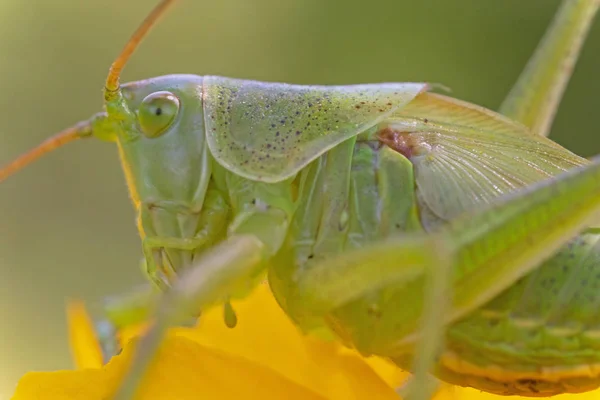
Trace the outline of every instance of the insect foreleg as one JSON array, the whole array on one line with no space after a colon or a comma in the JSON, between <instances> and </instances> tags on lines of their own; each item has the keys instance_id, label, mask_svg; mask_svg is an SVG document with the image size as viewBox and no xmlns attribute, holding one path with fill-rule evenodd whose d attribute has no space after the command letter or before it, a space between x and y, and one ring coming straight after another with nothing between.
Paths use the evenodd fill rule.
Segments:
<instances>
[{"instance_id":1,"label":"insect foreleg","mask_svg":"<svg viewBox=\"0 0 600 400\"><path fill-rule=\"evenodd\" d=\"M104 363L106 363L115 355L120 351L120 347L118 337L119 331L127 327L147 321L157 303L159 296L159 292L155 285L147 284L134 290L121 295L111 296L104 299L100 305L92 305L92 313L95 317L94 322L97 337L102 354Z\"/></svg>"},{"instance_id":2,"label":"insect foreleg","mask_svg":"<svg viewBox=\"0 0 600 400\"><path fill-rule=\"evenodd\" d=\"M190 221L193 228L187 227L183 224L175 227L170 232L175 233L182 229L192 237L171 237L148 235L143 240L144 263L143 270L150 280L157 287L164 290L168 287L170 282L174 279L177 273L172 263L164 259L165 253L167 258L181 256L181 252L186 252L190 255L200 253L203 249L207 248L223 237L230 209L220 191L209 186L196 227L196 219L191 215L182 214L182 221ZM141 223L145 225L149 221L161 223L161 212L147 207L141 209ZM166 226L171 219L167 217L161 225ZM152 232L153 227L149 227L147 231ZM178 263L179 267L186 266Z\"/></svg>"},{"instance_id":3,"label":"insect foreleg","mask_svg":"<svg viewBox=\"0 0 600 400\"><path fill-rule=\"evenodd\" d=\"M153 284L146 285L133 291L106 298L99 304L93 305L92 314L94 318L96 333L105 363L120 350L117 335L122 329L138 324L147 320L155 306L161 290L168 290L171 281L167 279L167 275L156 266L160 265L163 268L171 268L171 280L175 276L170 264L164 265L163 252L167 249L171 250L175 249L188 251L194 254L200 254L224 236L230 210L223 195L220 191L210 187L207 192L195 231L195 235L192 239L152 237L146 238L143 243L145 258L142 262L142 270ZM195 316L190 316L192 321L196 321Z\"/></svg>"},{"instance_id":4,"label":"insect foreleg","mask_svg":"<svg viewBox=\"0 0 600 400\"><path fill-rule=\"evenodd\" d=\"M278 251L288 232L290 219L294 206L290 182L282 182L275 184L267 184L247 180L236 175L227 173L218 185L224 184L222 190L227 192L234 216L231 220L227 230L228 238L218 244L206 249L190 267L178 272L178 276L173 280L171 286L159 300L154 311L155 321L148 332L142 338L122 387L118 393L117 399L129 399L136 391L160 344L167 329L175 325L179 325L208 307L229 302L230 298L243 297L253 288L258 280L263 278L267 262ZM215 222L220 218L209 218L205 221ZM185 242L171 243L171 245L185 245ZM226 315L232 311L226 306Z\"/></svg>"},{"instance_id":5,"label":"insect foreleg","mask_svg":"<svg viewBox=\"0 0 600 400\"><path fill-rule=\"evenodd\" d=\"M170 263L165 263L161 262L162 254L163 249L181 250L188 251L193 251L205 243L206 237L189 238L163 237L146 237L143 241L143 250L146 261L146 273L152 282L162 289L166 289L168 283L175 279L176 275L176 271L171 267ZM164 266L159 270L158 265Z\"/></svg>"},{"instance_id":6,"label":"insect foreleg","mask_svg":"<svg viewBox=\"0 0 600 400\"><path fill-rule=\"evenodd\" d=\"M150 366L160 344L168 328L181 323L205 307L225 301L229 293L234 293L244 289L250 280L263 269L267 256L266 246L254 235L234 235L208 252L191 268L185 270L162 297L155 310L155 321L148 332L140 340L130 368L122 384L115 397L116 400L130 400L139 388L147 370Z\"/></svg>"},{"instance_id":7,"label":"insect foreleg","mask_svg":"<svg viewBox=\"0 0 600 400\"><path fill-rule=\"evenodd\" d=\"M577 60L579 53L600 3L598 0L564 0L560 9L553 23L546 33L542 41L500 109L501 113L530 127L534 133L547 136L562 96Z\"/></svg>"}]
</instances>

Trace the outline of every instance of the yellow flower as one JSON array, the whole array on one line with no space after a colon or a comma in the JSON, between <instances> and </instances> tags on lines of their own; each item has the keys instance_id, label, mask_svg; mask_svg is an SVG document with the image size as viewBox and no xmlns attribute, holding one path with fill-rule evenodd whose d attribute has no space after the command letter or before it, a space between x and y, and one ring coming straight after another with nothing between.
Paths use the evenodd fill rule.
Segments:
<instances>
[{"instance_id":1,"label":"yellow flower","mask_svg":"<svg viewBox=\"0 0 600 400\"><path fill-rule=\"evenodd\" d=\"M221 310L215 309L204 314L197 328L175 328L170 331L144 384L139 398L145 400L229 399L233 400L246 399L358 400L362 399L399 400L395 390L407 375L395 367L378 358L364 358L336 343L323 341L300 334L277 305L266 285L261 285L248 299L234 303L238 318L238 326L233 330L224 326ZM32 372L25 375L19 383L13 400L93 400L108 399L126 370L134 349L136 330L124 333L124 351L103 367L99 349L84 307L75 303L69 308L71 343L78 370L50 372ZM469 389L444 385L434 400L500 400L505 398ZM552 400L589 400L598 398L599 391L586 394L557 396Z\"/></svg>"}]
</instances>

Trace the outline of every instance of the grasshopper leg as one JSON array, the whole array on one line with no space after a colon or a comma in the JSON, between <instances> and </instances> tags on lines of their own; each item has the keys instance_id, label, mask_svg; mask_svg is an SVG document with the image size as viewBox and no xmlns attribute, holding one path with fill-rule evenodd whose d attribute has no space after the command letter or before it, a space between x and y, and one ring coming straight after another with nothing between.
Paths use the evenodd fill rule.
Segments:
<instances>
[{"instance_id":1,"label":"grasshopper leg","mask_svg":"<svg viewBox=\"0 0 600 400\"><path fill-rule=\"evenodd\" d=\"M119 353L121 349L118 339L118 334L121 329L141 323L147 320L151 312L155 307L158 297L158 292L155 286L147 284L121 295L111 296L106 298L99 304L92 304L92 316L100 316L93 319L97 337L103 357L104 363L107 363L111 357Z\"/></svg>"},{"instance_id":2,"label":"grasshopper leg","mask_svg":"<svg viewBox=\"0 0 600 400\"><path fill-rule=\"evenodd\" d=\"M153 311L154 321L148 332L140 339L130 368L114 398L118 400L130 400L138 390L146 372L153 360L157 350L166 332L170 327L180 324L192 315L196 315L198 311L208 306L228 301L228 294L245 289L253 278L264 268L265 258L265 245L255 236L246 234L232 236L202 256L194 266L182 272L180 276L163 295Z\"/></svg>"},{"instance_id":3,"label":"grasshopper leg","mask_svg":"<svg viewBox=\"0 0 600 400\"><path fill-rule=\"evenodd\" d=\"M428 400L438 385L429 374L434 364L442 344L445 307L449 303L451 284L450 275L453 257L448 246L436 236L417 236L400 236L384 242L375 244L324 260L310 268L310 272L301 277L300 288L301 302L315 314L323 315L367 293L389 285L402 285L421 275L425 275L426 283L424 291L425 307L420 325L420 336L415 354L413 369L414 377L404 388L409 400Z\"/></svg>"},{"instance_id":4,"label":"grasshopper leg","mask_svg":"<svg viewBox=\"0 0 600 400\"><path fill-rule=\"evenodd\" d=\"M405 359L406 354L413 354L414 381L409 387L411 397L420 400L428 398L433 388L427 381L427 374L433 367L442 344L444 326L454 322L486 303L518 280L534 270L580 232L597 223L600 217L600 157L595 157L591 164L568 171L556 177L500 198L487 209L458 219L428 236L396 237L320 261L309 268L299 278L297 295L307 311L324 317L367 294L394 285L403 290L419 281L415 277L424 276L426 285L421 298L410 298L410 304L419 310L415 320L397 321L397 325L415 326L415 330L393 340L397 354L380 354L393 358Z\"/></svg>"},{"instance_id":5,"label":"grasshopper leg","mask_svg":"<svg viewBox=\"0 0 600 400\"><path fill-rule=\"evenodd\" d=\"M146 274L153 285L149 286L145 285L139 289L125 294L106 298L100 308L100 313L104 317L96 321L96 332L105 363L120 350L117 338L118 333L122 328L140 323L146 320L156 302L159 290L167 290L175 274L172 270L170 274L158 269L157 262L162 256L162 249L166 247L191 251L206 243L205 236L195 238L189 239L152 237L146 238L143 243L144 253L146 257L142 264L142 269Z\"/></svg>"},{"instance_id":6,"label":"grasshopper leg","mask_svg":"<svg viewBox=\"0 0 600 400\"><path fill-rule=\"evenodd\" d=\"M208 189L198 224L198 230L194 237L189 238L157 236L146 236L143 240L144 261L142 265L143 272L154 285L161 290L166 290L177 273L169 261L164 259L164 253L168 250L195 252L200 252L202 248L210 246L219 235L224 225L226 227L229 208L222 194L218 190ZM153 219L150 215L141 218Z\"/></svg>"},{"instance_id":7,"label":"grasshopper leg","mask_svg":"<svg viewBox=\"0 0 600 400\"><path fill-rule=\"evenodd\" d=\"M526 125L535 133L544 136L548 135L553 119L582 47L596 12L600 4L599 0L564 0L553 22L536 51L521 74L517 82L499 109L501 113Z\"/></svg>"},{"instance_id":8,"label":"grasshopper leg","mask_svg":"<svg viewBox=\"0 0 600 400\"><path fill-rule=\"evenodd\" d=\"M169 282L175 278L176 272L171 267L169 263L162 263L162 250L166 248L172 249L192 251L203 245L206 241L206 237L188 238L147 237L143 241L143 250L145 258L145 264L144 271L148 277L159 289L165 290L169 287Z\"/></svg>"},{"instance_id":9,"label":"grasshopper leg","mask_svg":"<svg viewBox=\"0 0 600 400\"><path fill-rule=\"evenodd\" d=\"M425 375L426 382L418 382L415 377L411 377L407 378L405 382L402 383L400 387L396 389L396 393L400 396L401 399L406 399L410 400L419 395L420 394L415 394L419 387L427 389L426 390L425 396L429 396L435 392L439 388L441 383L440 380L431 375ZM431 397L425 397L425 399L429 400Z\"/></svg>"},{"instance_id":10,"label":"grasshopper leg","mask_svg":"<svg viewBox=\"0 0 600 400\"><path fill-rule=\"evenodd\" d=\"M119 338L119 332L125 328L137 325L146 322L155 308L159 298L159 293L154 285L144 285L137 290L120 295L105 298L101 305L98 307L101 311L97 313L104 316L94 320L95 331L100 347L104 364L108 363L112 357L120 353L121 349ZM192 316L186 321L182 321L178 326L194 326L197 322L197 316Z\"/></svg>"}]
</instances>

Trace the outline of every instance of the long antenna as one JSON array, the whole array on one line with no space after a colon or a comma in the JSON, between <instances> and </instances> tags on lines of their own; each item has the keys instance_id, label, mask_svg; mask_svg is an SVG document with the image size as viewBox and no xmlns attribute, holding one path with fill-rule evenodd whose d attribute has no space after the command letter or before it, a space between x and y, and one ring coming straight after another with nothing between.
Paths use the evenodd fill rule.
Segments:
<instances>
[{"instance_id":1,"label":"long antenna","mask_svg":"<svg viewBox=\"0 0 600 400\"><path fill-rule=\"evenodd\" d=\"M141 24L131 37L116 60L111 65L105 84L105 99L108 101L112 99L114 95L119 89L119 80L121 72L131 56L145 37L151 28L155 25L158 20L176 0L162 0L152 11Z\"/></svg>"},{"instance_id":2,"label":"long antenna","mask_svg":"<svg viewBox=\"0 0 600 400\"><path fill-rule=\"evenodd\" d=\"M120 90L119 83L120 73L132 55L151 28L155 25L158 20L176 0L162 0L145 19L134 33L110 68L105 84L105 101L108 102L119 97ZM78 139L92 136L92 121L83 121L61 132L46 140L35 148L22 155L15 160L0 169L0 182L2 182L11 175L15 173L47 153L70 142ZM126 107L123 102L121 107Z\"/></svg>"},{"instance_id":3,"label":"long antenna","mask_svg":"<svg viewBox=\"0 0 600 400\"><path fill-rule=\"evenodd\" d=\"M12 162L0 169L0 183L13 174L42 156L47 153L65 144L81 138L91 136L92 131L90 121L83 121L51 137L43 142L38 146L22 155Z\"/></svg>"}]
</instances>

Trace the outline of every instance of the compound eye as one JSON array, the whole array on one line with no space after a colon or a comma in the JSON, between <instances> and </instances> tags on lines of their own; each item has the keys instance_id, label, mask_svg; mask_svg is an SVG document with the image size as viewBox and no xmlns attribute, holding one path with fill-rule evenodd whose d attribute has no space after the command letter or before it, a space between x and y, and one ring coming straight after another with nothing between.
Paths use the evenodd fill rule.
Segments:
<instances>
[{"instance_id":1,"label":"compound eye","mask_svg":"<svg viewBox=\"0 0 600 400\"><path fill-rule=\"evenodd\" d=\"M178 113L180 105L179 99L172 93L165 91L159 91L146 96L143 100L138 110L138 118L141 130L144 135L149 138L155 138L163 134L172 123Z\"/></svg>"}]
</instances>

